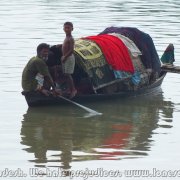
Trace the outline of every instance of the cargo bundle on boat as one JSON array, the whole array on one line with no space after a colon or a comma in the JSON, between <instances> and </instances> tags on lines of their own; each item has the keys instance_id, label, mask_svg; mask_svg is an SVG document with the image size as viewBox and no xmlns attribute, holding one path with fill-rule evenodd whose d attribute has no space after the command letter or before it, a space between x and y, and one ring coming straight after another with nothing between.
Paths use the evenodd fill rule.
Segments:
<instances>
[{"instance_id":1,"label":"cargo bundle on boat","mask_svg":"<svg viewBox=\"0 0 180 180\"><path fill-rule=\"evenodd\" d=\"M75 70L73 75L73 79L78 92L76 96L72 99L77 102L100 100L132 96L144 93L151 93L157 90L160 86L167 72L162 70L160 60L151 37L147 34L135 28L130 28L108 27L101 33L99 35L86 37L75 40L75 47L74 52L76 61ZM38 92L35 91L31 92L24 92L22 93L25 97L29 106L56 104L63 104L66 102L61 98L50 96L45 96ZM51 49L47 63L50 69L54 69L52 67L61 67L60 60L62 52L60 47L55 45L50 48ZM57 87L64 91L68 88L63 79L60 68L59 69L54 77ZM169 48L169 51L166 50L162 58L163 61L172 63L174 60L174 52L173 45L170 45L167 49ZM64 94L65 98L66 94Z\"/></svg>"}]
</instances>

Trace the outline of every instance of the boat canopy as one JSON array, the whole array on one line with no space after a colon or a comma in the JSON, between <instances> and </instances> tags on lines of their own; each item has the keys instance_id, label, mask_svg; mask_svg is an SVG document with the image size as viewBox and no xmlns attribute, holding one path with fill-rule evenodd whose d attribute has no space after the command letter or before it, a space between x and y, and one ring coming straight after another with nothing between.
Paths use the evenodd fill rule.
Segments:
<instances>
[{"instance_id":1,"label":"boat canopy","mask_svg":"<svg viewBox=\"0 0 180 180\"><path fill-rule=\"evenodd\" d=\"M75 50L76 62L87 74L91 80L92 85L94 90L113 84L120 81L125 81L130 80L135 86L138 85L144 86L144 85L149 83L149 81L152 76L156 76L155 79L159 77L160 69L160 61L158 55L151 37L147 34L141 31L136 28L128 28L109 27L111 28L106 28L103 32L96 36L91 36L75 40Z\"/></svg>"}]
</instances>

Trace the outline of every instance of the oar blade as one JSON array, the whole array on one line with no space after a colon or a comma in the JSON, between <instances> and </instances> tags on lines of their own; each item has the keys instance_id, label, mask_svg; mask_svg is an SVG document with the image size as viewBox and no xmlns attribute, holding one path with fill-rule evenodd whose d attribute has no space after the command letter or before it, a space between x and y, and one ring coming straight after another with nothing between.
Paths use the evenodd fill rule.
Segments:
<instances>
[{"instance_id":1,"label":"oar blade","mask_svg":"<svg viewBox=\"0 0 180 180\"><path fill-rule=\"evenodd\" d=\"M101 115L103 114L96 111L82 105L69 99L62 96L58 96L58 97L63 99L75 105L76 105L81 108L90 113L88 114L91 116L93 116Z\"/></svg>"}]
</instances>

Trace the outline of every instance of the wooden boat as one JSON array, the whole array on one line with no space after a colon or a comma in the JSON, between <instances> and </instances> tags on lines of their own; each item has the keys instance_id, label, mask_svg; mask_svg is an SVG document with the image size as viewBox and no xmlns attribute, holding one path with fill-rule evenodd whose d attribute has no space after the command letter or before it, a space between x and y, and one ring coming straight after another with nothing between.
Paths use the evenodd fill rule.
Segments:
<instances>
[{"instance_id":1,"label":"wooden boat","mask_svg":"<svg viewBox=\"0 0 180 180\"><path fill-rule=\"evenodd\" d=\"M82 102L109 100L135 96L142 94L147 94L156 92L160 87L167 72L176 72L180 70L180 69L168 68L164 66L160 67L160 61L151 38L149 36L148 40L151 45L149 50L155 56L151 56L153 62L151 62L152 67L150 73L147 66L146 68L140 63L142 58L132 58L132 62L134 63L134 67L137 68L137 72L140 72L140 84L136 85L135 82L132 86L132 76L130 77L126 74L119 78L115 77L113 69L109 65L106 61L102 52L100 48L94 42L83 39L79 39L75 41L75 55L76 63L74 72L73 77L78 93L72 100L78 103L84 103ZM43 95L39 92L22 92L29 106L39 106L57 104L61 105L67 104L67 100L60 97L46 96ZM164 63L170 62L172 64L174 60L174 48L173 44L170 44L165 51L162 57L161 61ZM48 65L50 68L52 61L60 62L59 59L61 59L62 53L60 50L61 48L56 45L50 49L54 55L48 57L50 64ZM158 67L158 71L153 69L156 65ZM61 78L62 74L57 77ZM61 85L61 91L63 88Z\"/></svg>"},{"instance_id":2,"label":"wooden boat","mask_svg":"<svg viewBox=\"0 0 180 180\"><path fill-rule=\"evenodd\" d=\"M160 87L162 83L165 76L166 76L166 72L162 71L159 78L157 79L153 83L143 87L136 90L130 90L120 91L115 93L107 94L98 93L83 95L79 95L75 96L72 100L79 103L88 102L106 101L110 99L117 99L124 98L141 95L144 94L148 94L155 93ZM48 96L45 96L38 92L22 92L23 96L24 95L28 105L31 107L36 106L55 105L64 105L68 103L67 101L59 97Z\"/></svg>"}]
</instances>

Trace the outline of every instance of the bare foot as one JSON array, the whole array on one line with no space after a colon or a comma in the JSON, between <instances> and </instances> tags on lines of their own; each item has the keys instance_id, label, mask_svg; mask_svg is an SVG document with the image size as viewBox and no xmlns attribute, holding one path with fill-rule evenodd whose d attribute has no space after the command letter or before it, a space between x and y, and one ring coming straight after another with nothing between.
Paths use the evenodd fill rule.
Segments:
<instances>
[{"instance_id":1,"label":"bare foot","mask_svg":"<svg viewBox=\"0 0 180 180\"><path fill-rule=\"evenodd\" d=\"M73 90L72 91L70 95L70 99L76 96L77 92L77 90L75 89Z\"/></svg>"}]
</instances>

